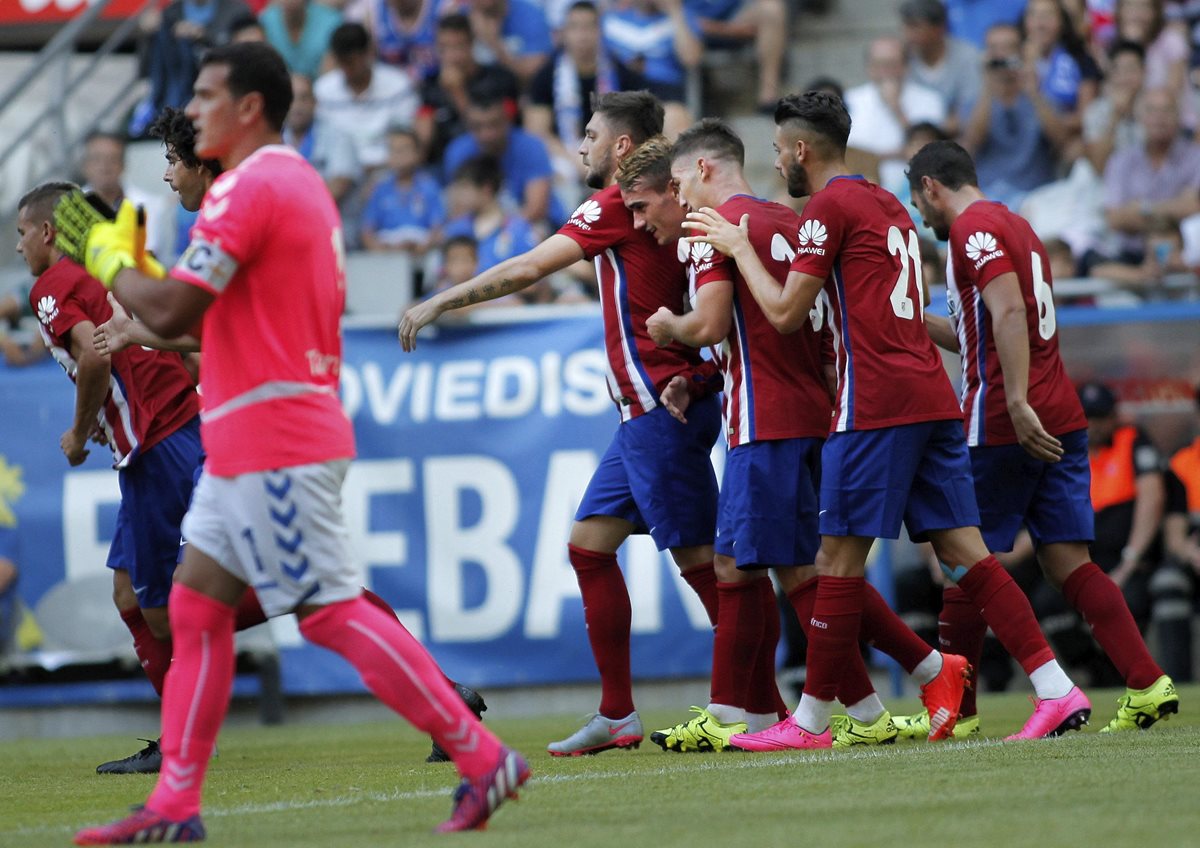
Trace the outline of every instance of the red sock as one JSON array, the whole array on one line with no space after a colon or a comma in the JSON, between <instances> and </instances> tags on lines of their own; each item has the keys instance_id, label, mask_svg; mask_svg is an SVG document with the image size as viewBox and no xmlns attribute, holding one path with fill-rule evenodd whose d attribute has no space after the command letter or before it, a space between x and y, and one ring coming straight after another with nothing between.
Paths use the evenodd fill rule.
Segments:
<instances>
[{"instance_id":1,"label":"red sock","mask_svg":"<svg viewBox=\"0 0 1200 848\"><path fill-rule=\"evenodd\" d=\"M971 666L971 678L969 687L964 691L960 709L961 716L973 716L977 714L976 702L978 670L981 663L987 626L978 608L961 588L947 585L943 593L943 606L938 618L940 648L943 652L960 655L966 658Z\"/></svg>"},{"instance_id":2,"label":"red sock","mask_svg":"<svg viewBox=\"0 0 1200 848\"><path fill-rule=\"evenodd\" d=\"M1028 600L1009 574L993 556L989 555L969 569L958 582L958 587L968 595L1003 646L1018 662L1027 674L1055 658L1038 624Z\"/></svg>"},{"instance_id":3,"label":"red sock","mask_svg":"<svg viewBox=\"0 0 1200 848\"><path fill-rule=\"evenodd\" d=\"M719 611L718 582L712 562L681 572L682 576L699 597L714 628L717 626Z\"/></svg>"},{"instance_id":4,"label":"red sock","mask_svg":"<svg viewBox=\"0 0 1200 848\"><path fill-rule=\"evenodd\" d=\"M268 618L253 588L247 586L235 610L235 631L241 631L266 622Z\"/></svg>"},{"instance_id":5,"label":"red sock","mask_svg":"<svg viewBox=\"0 0 1200 848\"><path fill-rule=\"evenodd\" d=\"M837 684L836 698L848 706L857 703L875 691L874 687L857 646L857 637L852 655L842 671L841 678ZM791 590L788 595L811 649L813 628L811 623L819 584L818 578L814 577ZM833 700L832 696L821 700ZM811 675L811 667L807 670Z\"/></svg>"},{"instance_id":6,"label":"red sock","mask_svg":"<svg viewBox=\"0 0 1200 848\"><path fill-rule=\"evenodd\" d=\"M757 656L763 634L763 626L757 581L729 582L717 582L716 586L719 596L719 616L714 639L711 688L711 703L745 708Z\"/></svg>"},{"instance_id":7,"label":"red sock","mask_svg":"<svg viewBox=\"0 0 1200 848\"><path fill-rule=\"evenodd\" d=\"M1163 671L1152 658L1148 650L1121 591L1095 563L1087 562L1073 571L1064 583L1062 590L1066 601L1083 616L1091 629L1096 640L1105 651L1129 688L1138 690L1147 688L1163 675Z\"/></svg>"},{"instance_id":8,"label":"red sock","mask_svg":"<svg viewBox=\"0 0 1200 848\"><path fill-rule=\"evenodd\" d=\"M172 641L160 641L154 636L139 607L135 607L120 611L120 616L132 635L135 652L147 677L160 697L163 693L164 682L172 657Z\"/></svg>"},{"instance_id":9,"label":"red sock","mask_svg":"<svg viewBox=\"0 0 1200 848\"><path fill-rule=\"evenodd\" d=\"M476 718L449 684L431 656L394 616L383 612L363 597L330 604L301 620L300 631L305 638L339 654L354 666L371 692L384 703L434 739L449 754L464 777L478 777L494 767L500 755L501 743Z\"/></svg>"},{"instance_id":10,"label":"red sock","mask_svg":"<svg viewBox=\"0 0 1200 848\"><path fill-rule=\"evenodd\" d=\"M907 673L911 673L933 650L927 643L914 633L890 607L876 589L868 583L865 588L862 627L862 639L896 660Z\"/></svg>"},{"instance_id":11,"label":"red sock","mask_svg":"<svg viewBox=\"0 0 1200 848\"><path fill-rule=\"evenodd\" d=\"M769 578L756 581L759 593L760 614L762 619L763 634L750 679L746 707L747 712L762 715L775 713L780 720L786 717L788 709L778 689L776 670L776 652L781 633L780 613L776 602L775 591Z\"/></svg>"},{"instance_id":12,"label":"red sock","mask_svg":"<svg viewBox=\"0 0 1200 848\"><path fill-rule=\"evenodd\" d=\"M634 711L630 666L630 643L631 607L627 588L615 554L602 554L568 544L569 559L576 573L583 601L588 638L601 679L602 693L599 713L608 718L624 718Z\"/></svg>"},{"instance_id":13,"label":"red sock","mask_svg":"<svg viewBox=\"0 0 1200 848\"><path fill-rule=\"evenodd\" d=\"M234 608L177 582L172 589L169 602L169 614L174 643L174 659L164 692L162 711L162 740L163 762L158 781L146 804L149 809L172 819L185 819L199 812L202 788L212 749L228 707L234 672Z\"/></svg>"},{"instance_id":14,"label":"red sock","mask_svg":"<svg viewBox=\"0 0 1200 848\"><path fill-rule=\"evenodd\" d=\"M858 641L861 624L865 578L820 576L808 630L807 677L803 693L823 701L832 701L838 698L843 675L853 668L856 657L859 666L863 666L858 649ZM854 698L853 694L842 693L846 704L855 703L862 698Z\"/></svg>"}]
</instances>

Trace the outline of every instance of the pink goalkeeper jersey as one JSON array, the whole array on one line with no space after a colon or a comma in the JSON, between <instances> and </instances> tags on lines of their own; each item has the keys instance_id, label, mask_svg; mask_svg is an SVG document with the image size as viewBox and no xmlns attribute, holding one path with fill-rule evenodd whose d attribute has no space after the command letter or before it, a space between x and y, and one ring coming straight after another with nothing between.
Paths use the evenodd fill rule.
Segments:
<instances>
[{"instance_id":1,"label":"pink goalkeeper jersey","mask_svg":"<svg viewBox=\"0 0 1200 848\"><path fill-rule=\"evenodd\" d=\"M950 229L947 294L950 316L962 353L962 406L969 446L1016 444L1017 439L1007 407L1003 375L988 312L981 295L988 284L1006 273L1015 273L1025 305L1029 344L1029 363L1027 399L1050 435L1062 435L1088 426L1075 389L1066 373L1059 352L1049 261L1043 246L1027 222L998 202L980 201L971 204L956 220Z\"/></svg>"},{"instance_id":2,"label":"pink goalkeeper jersey","mask_svg":"<svg viewBox=\"0 0 1200 848\"><path fill-rule=\"evenodd\" d=\"M832 429L836 432L875 429L935 420L961 420L962 413L939 354L924 325L922 277L918 238L910 217L895 196L859 176L838 176L812 195L801 216L797 253L790 270L821 278L831 306L830 320L837 359L838 384Z\"/></svg>"},{"instance_id":3,"label":"pink goalkeeper jersey","mask_svg":"<svg viewBox=\"0 0 1200 848\"><path fill-rule=\"evenodd\" d=\"M339 214L320 176L296 151L276 144L260 149L215 181L205 197L188 248L171 273L173 277L206 290L217 297L204 316L201 369L203 386L202 437L208 456L206 471L220 477L353 457L353 432L337 396L342 354L340 323L345 297L344 256Z\"/></svg>"}]
</instances>

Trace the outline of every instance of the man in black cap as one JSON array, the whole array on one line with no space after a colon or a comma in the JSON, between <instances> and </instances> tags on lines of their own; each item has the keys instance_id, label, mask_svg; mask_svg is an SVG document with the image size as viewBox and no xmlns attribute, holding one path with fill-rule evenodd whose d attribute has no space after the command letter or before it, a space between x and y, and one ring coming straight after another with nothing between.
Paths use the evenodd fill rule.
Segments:
<instances>
[{"instance_id":1,"label":"man in black cap","mask_svg":"<svg viewBox=\"0 0 1200 848\"><path fill-rule=\"evenodd\" d=\"M1145 433L1135 425L1121 422L1117 414L1117 399L1110 388L1100 382L1088 382L1079 386L1079 396L1087 419L1092 501L1095 512L1095 540L1091 547L1092 558L1122 588L1131 611L1144 631L1150 612L1149 576L1159 557L1159 533L1164 513L1166 495L1163 457Z\"/></svg>"}]
</instances>

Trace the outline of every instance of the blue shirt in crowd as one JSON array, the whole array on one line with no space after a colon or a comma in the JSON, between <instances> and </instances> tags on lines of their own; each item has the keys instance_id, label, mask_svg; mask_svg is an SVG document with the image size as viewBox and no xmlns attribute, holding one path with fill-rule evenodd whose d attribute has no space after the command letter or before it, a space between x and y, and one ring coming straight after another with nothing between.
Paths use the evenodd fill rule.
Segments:
<instances>
[{"instance_id":1,"label":"blue shirt in crowd","mask_svg":"<svg viewBox=\"0 0 1200 848\"><path fill-rule=\"evenodd\" d=\"M532 181L544 178L553 181L553 170L547 149L541 140L522 129L514 127L510 131L509 139L500 161L503 178L501 190L506 205L515 209L520 208L524 201L526 186ZM452 180L456 171L467 161L480 155L481 151L475 138L468 133L460 136L450 143L445 152L443 160L444 181L448 183ZM551 223L557 227L566 221L566 215L561 203L552 191L548 216Z\"/></svg>"},{"instance_id":2,"label":"blue shirt in crowd","mask_svg":"<svg viewBox=\"0 0 1200 848\"><path fill-rule=\"evenodd\" d=\"M616 60L638 71L651 82L683 85L686 78L686 70L676 56L674 46L674 29L670 18L664 14L648 14L633 8L607 10L602 19L603 42ZM685 18L696 35L700 35L699 21L691 10L684 10Z\"/></svg>"},{"instance_id":3,"label":"blue shirt in crowd","mask_svg":"<svg viewBox=\"0 0 1200 848\"><path fill-rule=\"evenodd\" d=\"M944 0L947 13L947 21L949 33L954 36L970 42L981 49L984 45L985 35L988 29L998 23L1016 24L1023 18L1026 0Z\"/></svg>"},{"instance_id":4,"label":"blue shirt in crowd","mask_svg":"<svg viewBox=\"0 0 1200 848\"><path fill-rule=\"evenodd\" d=\"M1012 208L1017 208L1026 193L1053 180L1055 155L1052 146L1043 133L1034 104L1026 95L1020 94L1010 108L997 99L993 99L988 134L983 143L974 154L979 187L991 198ZM974 104L968 104L962 113L964 118L970 114Z\"/></svg>"},{"instance_id":5,"label":"blue shirt in crowd","mask_svg":"<svg viewBox=\"0 0 1200 848\"><path fill-rule=\"evenodd\" d=\"M362 229L374 233L382 242L394 244L403 241L425 241L432 230L444 223L445 214L439 183L428 173L418 171L409 187L400 187L394 178L389 177L378 184L370 195L363 213Z\"/></svg>"},{"instance_id":6,"label":"blue shirt in crowd","mask_svg":"<svg viewBox=\"0 0 1200 848\"><path fill-rule=\"evenodd\" d=\"M446 225L443 236L447 239L459 236L468 236L477 240L478 262L476 273L481 273L505 260L531 250L538 242L537 236L530 224L519 215L509 214L498 228L481 238L476 233L472 216L468 215L457 218Z\"/></svg>"},{"instance_id":7,"label":"blue shirt in crowd","mask_svg":"<svg viewBox=\"0 0 1200 848\"><path fill-rule=\"evenodd\" d=\"M341 12L320 3L310 1L306 6L306 15L304 27L297 42L292 42L281 10L275 2L265 8L258 19L269 44L280 53L291 71L314 79L320 73L322 60L328 49L332 32L341 24Z\"/></svg>"}]
</instances>

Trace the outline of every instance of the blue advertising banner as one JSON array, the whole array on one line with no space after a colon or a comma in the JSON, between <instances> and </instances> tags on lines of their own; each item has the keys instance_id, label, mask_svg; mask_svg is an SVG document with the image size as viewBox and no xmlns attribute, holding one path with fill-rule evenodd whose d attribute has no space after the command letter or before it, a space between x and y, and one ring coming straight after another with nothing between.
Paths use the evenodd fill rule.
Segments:
<instances>
[{"instance_id":1,"label":"blue advertising banner","mask_svg":"<svg viewBox=\"0 0 1200 848\"><path fill-rule=\"evenodd\" d=\"M498 686L595 679L576 581L566 556L566 541L576 505L619 420L607 393L600 321L591 312L520 323L491 321L437 328L408 356L401 351L392 329L347 329L342 400L355 428L359 451L343 490L345 512L367 585L386 599L453 678L475 685ZM106 591L104 563L120 493L105 450L97 447L84 465L70 470L57 446L72 417L73 389L55 364L0 372L0 510L11 506L18 521L20 594L63 663L109 644L121 651L128 641ZM633 604L633 662L635 677L704 676L710 667L711 631L703 609L666 554L659 554L646 537L636 537L621 555ZM339 657L303 643L291 616L270 623L281 652L285 691L293 694L361 691L357 676ZM73 644L81 621L94 621L84 645Z\"/></svg>"}]
</instances>

